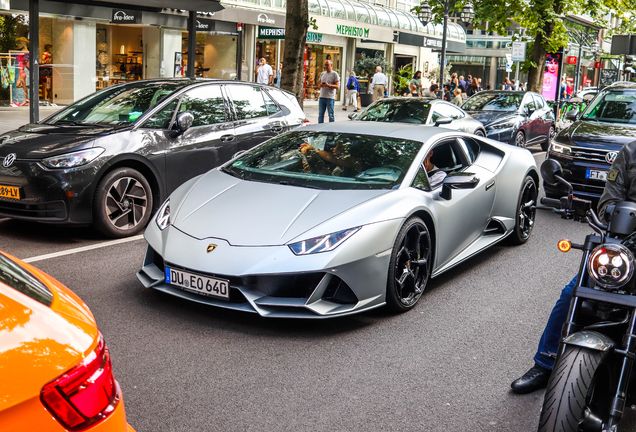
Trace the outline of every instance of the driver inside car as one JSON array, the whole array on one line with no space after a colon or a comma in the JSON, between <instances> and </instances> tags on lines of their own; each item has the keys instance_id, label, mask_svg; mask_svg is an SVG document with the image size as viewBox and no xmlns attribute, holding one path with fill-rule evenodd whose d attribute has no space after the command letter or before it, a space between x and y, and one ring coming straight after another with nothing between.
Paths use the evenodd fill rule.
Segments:
<instances>
[{"instance_id":1,"label":"driver inside car","mask_svg":"<svg viewBox=\"0 0 636 432\"><path fill-rule=\"evenodd\" d=\"M349 153L348 148L349 144L345 143L339 139L329 138L325 143L323 151L317 149L306 141L301 144L299 149L303 156L303 162L304 172L327 175L342 176L352 176L364 170L362 163Z\"/></svg>"},{"instance_id":2,"label":"driver inside car","mask_svg":"<svg viewBox=\"0 0 636 432\"><path fill-rule=\"evenodd\" d=\"M519 378L512 382L511 387L515 393L525 394L546 387L553 369L555 361L554 357L558 349L561 338L561 329L567 318L573 290L576 284L578 274L564 288L551 313L540 340L534 359L535 365ZM636 140L621 148L607 175L606 185L598 203L598 214L600 219L607 221L605 211L608 206L624 201L636 202L636 170L630 167L636 166Z\"/></svg>"},{"instance_id":3,"label":"driver inside car","mask_svg":"<svg viewBox=\"0 0 636 432\"><path fill-rule=\"evenodd\" d=\"M427 172L429 178L429 182L431 190L435 189L442 184L447 175L447 173L436 166L435 166L431 160L431 156L432 157L435 151L431 150L426 157L424 162L424 166Z\"/></svg>"}]
</instances>

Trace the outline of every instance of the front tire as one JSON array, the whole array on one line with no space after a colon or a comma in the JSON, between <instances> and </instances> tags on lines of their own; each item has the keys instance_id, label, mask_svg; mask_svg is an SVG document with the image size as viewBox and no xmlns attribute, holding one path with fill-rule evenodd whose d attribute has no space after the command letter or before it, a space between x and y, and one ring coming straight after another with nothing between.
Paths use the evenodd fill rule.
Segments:
<instances>
[{"instance_id":1,"label":"front tire","mask_svg":"<svg viewBox=\"0 0 636 432\"><path fill-rule=\"evenodd\" d=\"M97 186L93 206L93 216L95 229L108 237L119 238L135 235L145 228L152 214L153 200L151 187L145 177L139 172L131 168L118 168L108 173L102 178Z\"/></svg>"},{"instance_id":2,"label":"front tire","mask_svg":"<svg viewBox=\"0 0 636 432\"><path fill-rule=\"evenodd\" d=\"M536 211L533 207L537 204L538 191L536 182L529 174L525 179L522 186L518 201L515 218L515 226L513 231L510 236L510 242L515 245L524 244L529 238L532 232L535 219Z\"/></svg>"},{"instance_id":3,"label":"front tire","mask_svg":"<svg viewBox=\"0 0 636 432\"><path fill-rule=\"evenodd\" d=\"M525 148L526 141L525 139L525 135L522 131L518 131L515 135L514 140L514 145L518 147Z\"/></svg>"},{"instance_id":4,"label":"front tire","mask_svg":"<svg viewBox=\"0 0 636 432\"><path fill-rule=\"evenodd\" d=\"M400 313L409 310L414 307L421 297L430 277L432 249L431 238L426 224L418 217L410 217L399 231L390 259L386 298L387 305L392 311Z\"/></svg>"},{"instance_id":5,"label":"front tire","mask_svg":"<svg viewBox=\"0 0 636 432\"><path fill-rule=\"evenodd\" d=\"M612 378L611 368L608 361L603 361L607 353L574 346L567 346L555 366L547 386L538 431L543 432L578 432L581 426L585 430L603 430L603 426L607 421L611 398Z\"/></svg>"}]
</instances>

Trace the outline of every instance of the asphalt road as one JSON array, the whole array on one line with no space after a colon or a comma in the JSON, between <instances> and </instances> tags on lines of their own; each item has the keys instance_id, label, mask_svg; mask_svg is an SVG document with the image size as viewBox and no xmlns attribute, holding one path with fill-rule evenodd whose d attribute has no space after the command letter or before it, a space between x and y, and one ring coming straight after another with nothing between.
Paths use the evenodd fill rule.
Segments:
<instances>
[{"instance_id":1,"label":"asphalt road","mask_svg":"<svg viewBox=\"0 0 636 432\"><path fill-rule=\"evenodd\" d=\"M117 244L106 243L89 229L71 229L0 219L0 248L20 258L31 258L34 264L70 287L90 306L111 350L116 377L122 385L129 423L139 431L515 431L535 431L544 392L521 396L510 393L508 384L530 367L538 339L557 295L577 270L580 252L560 253L555 246L562 237L580 241L590 230L587 225L563 220L551 213L539 212L532 237L523 247L496 246L433 280L419 304L410 312L396 316L382 309L341 319L296 321L264 319L254 315L189 303L142 287L135 275L141 264L145 246L142 238ZM634 430L633 412L625 427ZM539 165L545 154L534 150Z\"/></svg>"}]
</instances>

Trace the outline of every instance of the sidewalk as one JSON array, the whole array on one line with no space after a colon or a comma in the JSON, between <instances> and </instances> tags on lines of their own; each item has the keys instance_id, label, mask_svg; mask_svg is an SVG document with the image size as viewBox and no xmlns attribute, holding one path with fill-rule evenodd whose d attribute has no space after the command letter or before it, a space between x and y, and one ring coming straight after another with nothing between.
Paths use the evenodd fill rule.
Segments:
<instances>
[{"instance_id":1,"label":"sidewalk","mask_svg":"<svg viewBox=\"0 0 636 432\"><path fill-rule=\"evenodd\" d=\"M29 122L29 112L28 107L20 107L16 108L10 107L2 107L0 110L0 134L17 128ZM318 124L318 105L314 102L310 102L304 106L304 110L311 124ZM340 103L336 103L335 108L335 121L348 121L348 115L353 112L353 107L349 107L347 111L343 111L343 107ZM40 107L40 119L43 120L64 107ZM325 112L325 122L328 122L328 114Z\"/></svg>"}]
</instances>

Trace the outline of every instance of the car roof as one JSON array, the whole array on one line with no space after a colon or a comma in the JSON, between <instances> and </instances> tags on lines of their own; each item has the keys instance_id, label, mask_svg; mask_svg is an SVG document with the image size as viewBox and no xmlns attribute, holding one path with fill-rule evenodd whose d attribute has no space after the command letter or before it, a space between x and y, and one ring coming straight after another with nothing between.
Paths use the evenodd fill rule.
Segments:
<instances>
[{"instance_id":1,"label":"car roof","mask_svg":"<svg viewBox=\"0 0 636 432\"><path fill-rule=\"evenodd\" d=\"M467 135L460 132L449 129L432 126L387 122L374 122L350 121L348 122L332 122L308 126L303 130L370 135L382 136L401 139L406 139L421 142L425 142L437 135L441 135L462 136Z\"/></svg>"},{"instance_id":2,"label":"car roof","mask_svg":"<svg viewBox=\"0 0 636 432\"><path fill-rule=\"evenodd\" d=\"M486 91L482 91L476 94L500 94L498 93L515 94L524 95L528 93L541 96L537 93L532 91L528 91L508 90L488 90Z\"/></svg>"},{"instance_id":3,"label":"car roof","mask_svg":"<svg viewBox=\"0 0 636 432\"><path fill-rule=\"evenodd\" d=\"M159 78L140 80L118 84L121 86L138 86L147 83L154 83L158 84L165 83L179 83L183 84L183 88L193 85L207 83L232 84L241 84L255 86L263 88L273 89L272 86L256 83L244 81L233 80L213 78L195 78L180 77L176 78ZM289 91L275 87L276 90L280 90L291 94Z\"/></svg>"},{"instance_id":4,"label":"car roof","mask_svg":"<svg viewBox=\"0 0 636 432\"><path fill-rule=\"evenodd\" d=\"M624 81L620 81L622 82L616 82L610 85L603 90L628 89L636 89L636 83L632 82Z\"/></svg>"}]
</instances>

